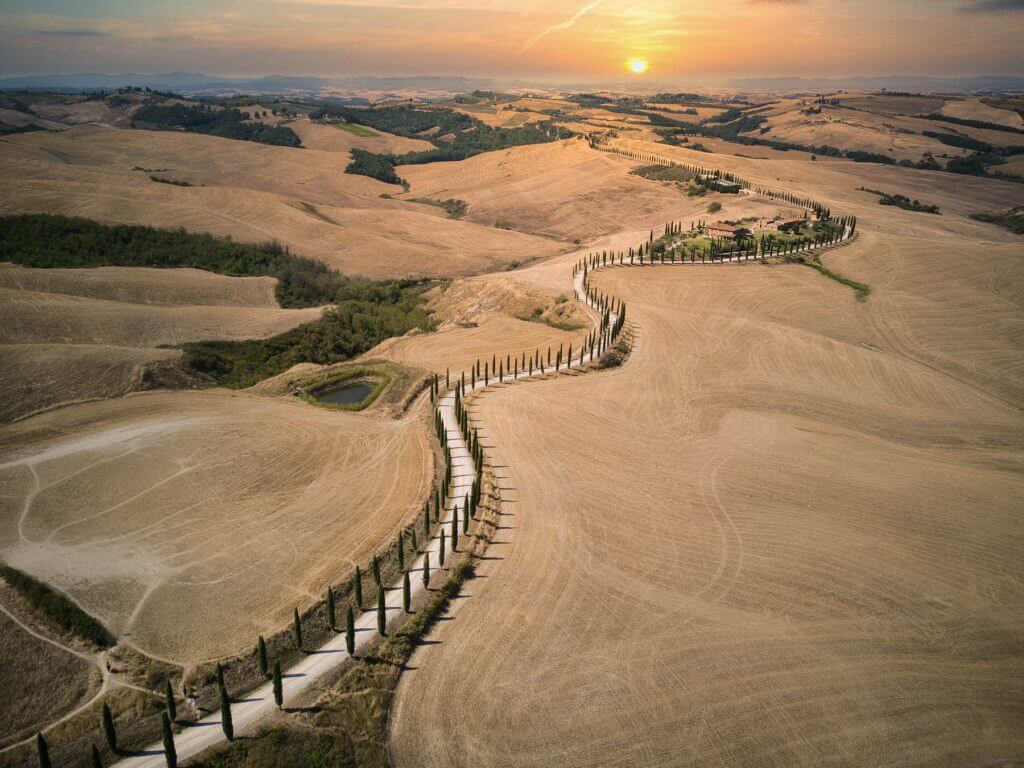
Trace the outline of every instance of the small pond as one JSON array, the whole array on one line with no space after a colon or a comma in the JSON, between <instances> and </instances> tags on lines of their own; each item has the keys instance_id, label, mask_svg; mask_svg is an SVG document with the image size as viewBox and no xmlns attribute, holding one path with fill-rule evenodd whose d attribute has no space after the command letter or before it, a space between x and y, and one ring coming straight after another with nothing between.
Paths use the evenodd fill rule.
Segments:
<instances>
[{"instance_id":1,"label":"small pond","mask_svg":"<svg viewBox=\"0 0 1024 768\"><path fill-rule=\"evenodd\" d=\"M335 388L330 388L314 394L315 399L321 403L346 405L360 403L372 392L375 385L375 382L354 382L356 383L344 384Z\"/></svg>"}]
</instances>

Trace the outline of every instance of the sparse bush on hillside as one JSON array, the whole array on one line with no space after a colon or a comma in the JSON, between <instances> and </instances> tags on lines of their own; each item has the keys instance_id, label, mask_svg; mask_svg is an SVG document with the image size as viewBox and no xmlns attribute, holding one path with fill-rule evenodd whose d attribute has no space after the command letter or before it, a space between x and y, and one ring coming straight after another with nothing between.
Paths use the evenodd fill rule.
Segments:
<instances>
[{"instance_id":1,"label":"sparse bush on hillside","mask_svg":"<svg viewBox=\"0 0 1024 768\"><path fill-rule=\"evenodd\" d=\"M150 180L155 182L184 187L191 187L195 185L185 180L176 180L155 175L149 175Z\"/></svg>"},{"instance_id":2,"label":"sparse bush on hillside","mask_svg":"<svg viewBox=\"0 0 1024 768\"><path fill-rule=\"evenodd\" d=\"M709 204L707 208L707 213L715 213L721 211L722 207L720 202L715 201Z\"/></svg>"},{"instance_id":3,"label":"sparse bush on hillside","mask_svg":"<svg viewBox=\"0 0 1024 768\"><path fill-rule=\"evenodd\" d=\"M1024 235L1024 208L1014 208L1009 210L1001 212L987 213L986 212L971 214L970 218L978 221L1000 225L1019 235Z\"/></svg>"},{"instance_id":4,"label":"sparse bush on hillside","mask_svg":"<svg viewBox=\"0 0 1024 768\"><path fill-rule=\"evenodd\" d=\"M887 193L877 190L861 187L860 190L880 196L879 204L886 206L894 206L909 211L939 214L939 206L932 204L926 204L901 194Z\"/></svg>"}]
</instances>

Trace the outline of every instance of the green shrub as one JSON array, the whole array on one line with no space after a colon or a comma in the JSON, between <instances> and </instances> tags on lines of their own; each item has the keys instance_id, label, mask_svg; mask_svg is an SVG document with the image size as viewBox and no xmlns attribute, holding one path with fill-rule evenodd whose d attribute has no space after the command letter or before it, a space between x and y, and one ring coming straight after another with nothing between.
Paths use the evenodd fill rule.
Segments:
<instances>
[{"instance_id":1,"label":"green shrub","mask_svg":"<svg viewBox=\"0 0 1024 768\"><path fill-rule=\"evenodd\" d=\"M310 362L325 365L345 361L372 348L385 339L402 335L415 328L431 330L434 324L422 305L426 284L412 282L381 284L367 282L374 289L381 289L384 293L371 300L356 298L346 299L326 310L320 318L270 338L239 341L209 341L184 344L186 367L210 378L221 385L232 388L248 387L265 378L276 375L299 363Z\"/></svg>"},{"instance_id":2,"label":"green shrub","mask_svg":"<svg viewBox=\"0 0 1024 768\"><path fill-rule=\"evenodd\" d=\"M344 171L347 173L367 176L390 184L402 184L402 180L395 172L395 160L393 155L383 155L356 148L352 148L351 153L351 161Z\"/></svg>"}]
</instances>

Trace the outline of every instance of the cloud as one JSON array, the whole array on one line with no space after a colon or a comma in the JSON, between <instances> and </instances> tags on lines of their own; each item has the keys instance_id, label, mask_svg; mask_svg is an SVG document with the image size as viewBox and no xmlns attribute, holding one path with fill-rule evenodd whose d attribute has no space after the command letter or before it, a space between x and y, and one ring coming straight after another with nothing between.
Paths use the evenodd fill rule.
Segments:
<instances>
[{"instance_id":1,"label":"cloud","mask_svg":"<svg viewBox=\"0 0 1024 768\"><path fill-rule=\"evenodd\" d=\"M107 33L99 30L87 29L76 30L60 29L53 30L43 29L30 30L30 34L41 36L64 37L72 38L77 37L108 37Z\"/></svg>"},{"instance_id":2,"label":"cloud","mask_svg":"<svg viewBox=\"0 0 1024 768\"><path fill-rule=\"evenodd\" d=\"M974 0L974 2L960 7L961 12L977 14L992 13L999 13L1019 11L1024 11L1024 0Z\"/></svg>"},{"instance_id":3,"label":"cloud","mask_svg":"<svg viewBox=\"0 0 1024 768\"><path fill-rule=\"evenodd\" d=\"M519 51L520 54L528 50L541 40L553 32L570 28L581 18L600 4L603 0L593 0L584 6L568 19L545 29L528 39Z\"/></svg>"},{"instance_id":4,"label":"cloud","mask_svg":"<svg viewBox=\"0 0 1024 768\"><path fill-rule=\"evenodd\" d=\"M807 0L747 0L748 4L768 4L787 5L806 4Z\"/></svg>"}]
</instances>

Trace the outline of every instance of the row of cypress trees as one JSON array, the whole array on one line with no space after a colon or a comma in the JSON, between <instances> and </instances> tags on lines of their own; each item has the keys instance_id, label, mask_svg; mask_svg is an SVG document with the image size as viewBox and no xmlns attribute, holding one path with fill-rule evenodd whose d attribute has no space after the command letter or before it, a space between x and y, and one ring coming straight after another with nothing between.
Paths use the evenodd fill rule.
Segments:
<instances>
[{"instance_id":1,"label":"row of cypress trees","mask_svg":"<svg viewBox=\"0 0 1024 768\"><path fill-rule=\"evenodd\" d=\"M482 497L484 451L477 427L471 425L465 402L466 381L463 373L453 396L456 420L474 466L474 477L470 492L464 496L460 513L459 501L455 501L447 535L440 536L438 558L443 567L447 548L458 552L459 534L468 535L470 518L474 519ZM521 363L523 372L544 371L553 366L557 370L572 364L572 344L567 349L561 344L556 352L550 346L544 355L537 348L533 355L499 360L494 355L490 363L483 361L482 378L486 386L494 370L503 382L506 371L519 377ZM620 332L625 314L625 303L594 292L588 298L603 311L601 325L586 338L580 349L580 363L586 354L599 355L608 341ZM434 494L434 523L439 522L444 500L449 496L453 466L451 447L439 408L434 408L435 429L445 457L445 469L440 486ZM165 711L161 713L162 740L168 768L176 768L177 758L174 742L173 724L176 720L176 704L172 684L168 679L165 683ZM275 659L271 669L265 638L261 634L257 641L256 655L261 674L271 678L276 706L283 708L283 679L280 659ZM223 665L217 664L217 680L222 729L230 742L234 737L230 695L225 685ZM382 636L386 635L386 597L381 575L379 557L375 555L371 563L371 571L377 587L377 631ZM399 533L395 554L402 574L403 608L407 613L411 608L410 570L405 567L405 533ZM121 754L111 709L104 703L101 714L102 726L108 746L115 754ZM355 653L355 610L350 603L346 608L345 623L346 649L351 656ZM328 586L325 595L325 610L328 627L337 632L337 601L333 588ZM362 570L357 565L352 580L353 603L362 610ZM302 626L298 609L293 610L293 638L297 650L303 651ZM37 737L37 752L40 766L50 767L48 746L41 732ZM430 500L424 505L423 522L424 542L429 541L431 527ZM429 383L432 401L440 400L440 378L434 374ZM424 552L423 585L429 584L431 573L430 554ZM102 759L97 748L92 746L92 766L102 766ZM471 369L471 383L475 386L476 375L482 368L478 359ZM414 529L410 534L413 554L417 551L416 534ZM446 373L446 386L450 386L450 373ZM613 314L616 318L614 325L609 322Z\"/></svg>"}]
</instances>

